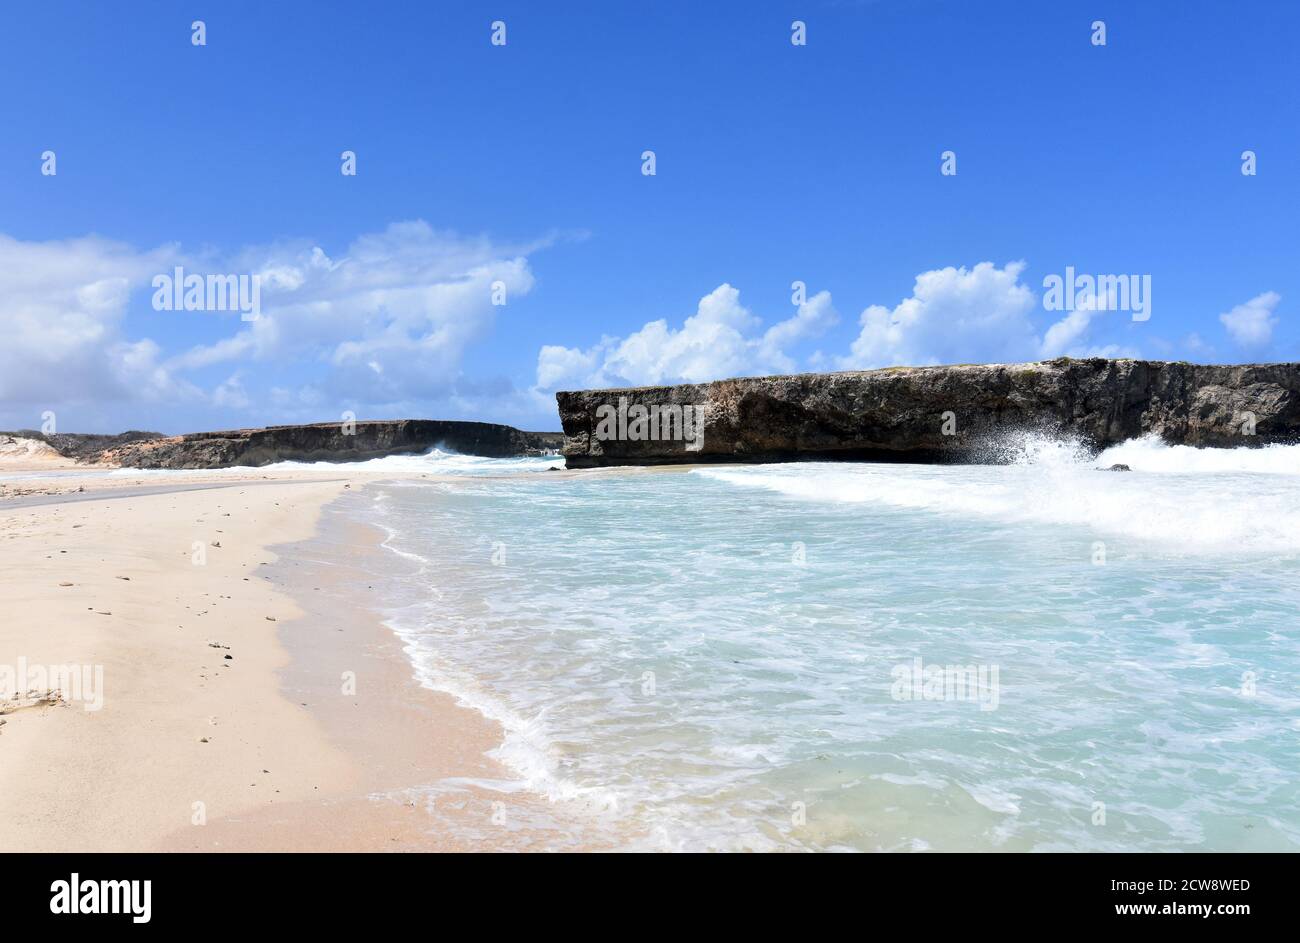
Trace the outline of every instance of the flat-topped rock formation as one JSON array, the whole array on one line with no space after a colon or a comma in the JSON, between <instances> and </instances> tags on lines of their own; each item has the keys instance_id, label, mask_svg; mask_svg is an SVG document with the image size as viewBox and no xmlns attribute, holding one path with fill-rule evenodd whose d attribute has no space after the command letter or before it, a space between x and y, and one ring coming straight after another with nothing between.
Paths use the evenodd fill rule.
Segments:
<instances>
[{"instance_id":1,"label":"flat-topped rock formation","mask_svg":"<svg viewBox=\"0 0 1300 943\"><path fill-rule=\"evenodd\" d=\"M489 457L511 457L548 454L558 450L564 440L560 433L525 432L509 426L490 423L415 419L322 423L164 436L154 433L128 433L121 436L44 435L30 431L18 434L46 442L62 454L85 462L142 468L197 469L236 466L260 466L280 461L329 462L359 461L394 454L421 453L437 446L465 454Z\"/></svg>"},{"instance_id":2,"label":"flat-topped rock formation","mask_svg":"<svg viewBox=\"0 0 1300 943\"><path fill-rule=\"evenodd\" d=\"M1068 434L1097 449L1155 432L1170 444L1222 447L1296 441L1300 436L1300 364L1197 365L1184 362L1063 358L1038 363L888 368L868 371L732 379L701 384L557 393L567 467L805 460L875 460L921 462L997 462L999 434L1027 431ZM692 413L702 416L702 431L691 426Z\"/></svg>"}]
</instances>

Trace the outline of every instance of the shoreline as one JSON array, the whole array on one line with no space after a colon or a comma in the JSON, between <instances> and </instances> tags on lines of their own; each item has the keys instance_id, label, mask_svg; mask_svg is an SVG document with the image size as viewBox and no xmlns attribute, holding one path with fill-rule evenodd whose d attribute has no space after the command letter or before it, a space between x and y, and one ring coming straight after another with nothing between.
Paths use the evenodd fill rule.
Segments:
<instances>
[{"instance_id":1,"label":"shoreline","mask_svg":"<svg viewBox=\"0 0 1300 943\"><path fill-rule=\"evenodd\" d=\"M1017 725L1027 750L1047 755L1060 744L1034 735L1032 721L1087 700L1089 691L1118 692L1133 709L1180 710L1207 695L1184 670L1170 669L1157 697L1116 672L1108 651L1135 661L1163 651L1167 662L1214 645L1240 664L1267 664L1276 647L1241 618L1225 619L1218 638L1163 632L1165 612L1117 609L1115 587L1175 585L1195 603L1202 571L1234 580L1234 598L1263 599L1294 551L1294 489L1286 477L1255 478L1258 503L1201 547L1183 526L1221 503L1234 478L1099 477L1072 459L1064 479L1055 459L1016 472L977 505L949 500L996 477L989 470L945 472L949 491L897 474L923 501L859 506L836 470L807 467L820 500L806 503L807 488L740 488L672 481L692 466L548 474L336 473L329 479L292 467L240 482L172 476L36 505L0 500L0 683L12 665L76 663L104 668L106 697L100 713L39 697L0 707L0 850L338 851L735 850L1126 850L1127 835L1079 830L1050 778L1038 782L1017 765L927 783L887 779L931 749L966 758L975 747L948 738L954 723L984 737L991 722ZM970 616L918 613L900 634L864 638L856 621L865 597L835 577L852 558L816 537L840 533L846 518L861 523L858 549L882 569L882 613L913 612L915 586L946 585L954 570L914 548L952 539L976 554L993 538L1007 551L962 576L957 591L983 592L986 565L1031 582L1082 562L1099 534L1115 549L1114 568L1093 570L1086 599L1061 609L1042 599L1020 616L1059 634L1077 632L1099 613L1117 627L1079 644L1095 683L1046 652L1033 633L1006 633ZM657 533L690 551L704 534L717 565L697 569L670 635L618 604L553 641L532 630L567 610L551 591L582 592L604 541L619 540L621 562L663 552L631 513L575 533L560 555L547 522L591 508L591 490L548 484L608 477L614 504L647 484ZM1054 681L1007 697L1001 715L961 714L961 703L900 708L884 684L860 684L864 664L883 682L899 652L942 650L958 627L1011 673ZM1286 821L1237 804L1189 839L1183 809L1130 819L1150 850L1284 850L1295 845ZM662 653L664 641L692 640L692 606L757 582L777 596L830 587L788 620L789 632L754 634L773 620L766 601L743 593L702 654ZM814 753L767 754L763 732L781 725L714 725L713 690L768 692L756 710L783 713L836 744ZM1101 787L1129 805L1151 802L1140 745L1121 741ZM774 662L839 680L814 704L790 703L768 667ZM1219 687L1211 709L1258 724L1278 723L1275 700L1248 701ZM664 706L620 696L648 664L681 694ZM1287 768L1268 742L1217 748L1218 766L1242 755ZM487 570L486 541L507 536L516 570ZM1110 516L1098 521L1042 499L1067 490ZM872 553L869 535L908 533L909 554ZM816 554L795 571L779 538L808 539ZM738 530L728 521L759 503L771 522ZM859 741L850 720L866 710L881 734ZM608 817L588 798L608 785L619 801ZM806 802L811 819L784 826L791 798ZM679 604L662 581L639 605ZM670 512L699 493L698 515L679 522ZM848 653L808 662L809 643ZM206 565L192 562L194 536L209 542ZM1240 464L1220 456L1196 467L1214 473ZM1175 782L1158 796L1195 801ZM1020 569L1026 557L1043 561L1037 577ZM885 805L903 810L899 818L868 814ZM1209 769L1202 756L1187 758L1193 774ZM844 742L842 769L825 765ZM1153 452L1141 468L1168 470ZM703 657L708 677L688 672Z\"/></svg>"},{"instance_id":2,"label":"shoreline","mask_svg":"<svg viewBox=\"0 0 1300 943\"><path fill-rule=\"evenodd\" d=\"M90 698L12 698L0 705L0 848L7 851L284 850L463 850L537 847L538 840L576 842L569 822L562 837L548 826L556 820L543 797L515 792L508 771L487 754L503 741L498 726L450 696L421 687L399 639L357 595L366 566L384 568L377 530L349 520L336 504L379 476L321 477L296 471L239 480L119 482L94 494L78 493L73 479L58 479L59 493L0 502L0 590L12 609L0 641L0 666L83 666L101 671L102 709L85 710ZM345 669L356 672L356 695L344 696L339 678Z\"/></svg>"},{"instance_id":3,"label":"shoreline","mask_svg":"<svg viewBox=\"0 0 1300 943\"><path fill-rule=\"evenodd\" d=\"M183 829L166 838L163 850L418 851L477 851L528 850L560 844L581 847L577 822L565 822L563 836L550 826L557 823L543 796L515 788L513 773L490 755L504 740L501 726L448 693L423 686L399 636L384 621L380 610L387 560L379 527L357 519L365 489L339 495L323 508L315 533L286 547L264 576L297 601L304 614L278 628L289 661L278 672L281 694L302 708L351 762L353 776L341 790L303 801L283 803L209 823L205 830Z\"/></svg>"}]
</instances>

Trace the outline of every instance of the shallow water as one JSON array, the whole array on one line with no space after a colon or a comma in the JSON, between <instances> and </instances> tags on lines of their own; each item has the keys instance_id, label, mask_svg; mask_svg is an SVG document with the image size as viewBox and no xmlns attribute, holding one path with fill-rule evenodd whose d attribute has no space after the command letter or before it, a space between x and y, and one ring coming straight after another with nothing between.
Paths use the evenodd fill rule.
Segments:
<instances>
[{"instance_id":1,"label":"shallow water","mask_svg":"<svg viewBox=\"0 0 1300 943\"><path fill-rule=\"evenodd\" d=\"M593 826L637 835L632 847L708 849L1294 850L1300 846L1300 627L1300 447L1201 451L1134 441L1092 459L1070 443L1026 439L1013 466L959 466L805 464L498 477L495 472L547 468L556 460L477 461L459 481L397 481L376 486L363 516L386 527L392 561L386 618L405 640L420 677L502 722L508 735L499 753L526 785L590 815ZM1115 461L1133 466L1130 474L1097 471ZM432 456L421 466L439 472L447 456Z\"/></svg>"}]
</instances>

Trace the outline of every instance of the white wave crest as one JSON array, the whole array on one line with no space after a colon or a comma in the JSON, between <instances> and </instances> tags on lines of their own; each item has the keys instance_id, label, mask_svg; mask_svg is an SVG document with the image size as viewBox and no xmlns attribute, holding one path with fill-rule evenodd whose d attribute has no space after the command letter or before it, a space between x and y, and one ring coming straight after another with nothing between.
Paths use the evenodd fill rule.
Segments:
<instances>
[{"instance_id":1,"label":"white wave crest","mask_svg":"<svg viewBox=\"0 0 1300 943\"><path fill-rule=\"evenodd\" d=\"M1169 446L1152 439L1137 440L1107 450L1096 458L1072 441L1029 436L1005 447L1014 464L1001 466L942 466L810 463L733 468L695 469L694 474L735 486L765 489L803 500L891 507L1001 523L1057 525L1132 538L1178 553L1261 552L1300 553L1300 482L1294 479L1300 446L1216 450ZM1129 464L1131 473L1103 471L1113 464Z\"/></svg>"},{"instance_id":2,"label":"white wave crest","mask_svg":"<svg viewBox=\"0 0 1300 943\"><path fill-rule=\"evenodd\" d=\"M1095 461L1104 468L1117 463L1129 465L1134 471L1188 473L1247 473L1300 475L1300 445L1269 444L1258 447L1216 448L1200 448L1182 445L1169 445L1153 435L1131 440L1105 450Z\"/></svg>"},{"instance_id":3,"label":"white wave crest","mask_svg":"<svg viewBox=\"0 0 1300 943\"><path fill-rule=\"evenodd\" d=\"M397 454L354 462L318 462L284 461L261 466L238 466L216 469L154 469L120 468L106 473L117 476L209 476L215 474L245 475L256 472L300 470L322 471L344 470L373 474L413 475L420 474L509 474L521 472L545 471L554 466L562 468L565 462L561 456L533 456L510 458L493 458L463 454L444 449L434 448L419 454Z\"/></svg>"}]
</instances>

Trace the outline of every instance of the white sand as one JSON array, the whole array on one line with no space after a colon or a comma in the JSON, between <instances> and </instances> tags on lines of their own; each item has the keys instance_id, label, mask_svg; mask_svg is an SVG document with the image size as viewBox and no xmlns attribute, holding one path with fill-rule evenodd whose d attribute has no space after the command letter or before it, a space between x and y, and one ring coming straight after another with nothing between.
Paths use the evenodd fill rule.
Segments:
<instances>
[{"instance_id":1,"label":"white sand","mask_svg":"<svg viewBox=\"0 0 1300 943\"><path fill-rule=\"evenodd\" d=\"M102 675L102 709L89 711L65 682L51 701L41 690L0 698L0 850L423 850L574 847L571 821L556 824L553 812L539 796L482 789L472 784L507 780L510 774L485 754L500 743L500 727L442 695L417 686L397 640L361 605L303 611L263 565L277 560L272 548L312 536L323 506L349 488L364 487L367 477L342 464L318 473L250 470L207 476L70 476L26 481L21 497L0 497L0 670L72 664ZM356 525L339 553L374 552L375 533ZM358 669L358 695L340 697L340 666ZM450 782L452 799L432 804L425 786Z\"/></svg>"}]
</instances>

